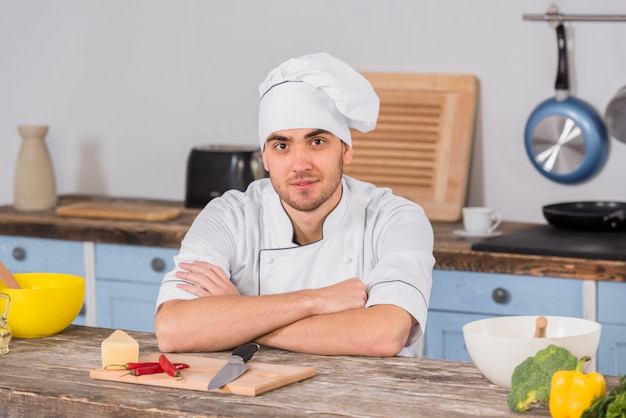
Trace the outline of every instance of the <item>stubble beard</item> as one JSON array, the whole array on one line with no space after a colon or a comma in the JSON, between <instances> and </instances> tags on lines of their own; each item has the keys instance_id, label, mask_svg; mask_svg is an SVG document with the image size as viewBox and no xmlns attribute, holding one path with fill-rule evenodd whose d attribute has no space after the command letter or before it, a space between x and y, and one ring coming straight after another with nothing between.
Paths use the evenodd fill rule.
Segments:
<instances>
[{"instance_id":1,"label":"stubble beard","mask_svg":"<svg viewBox=\"0 0 626 418\"><path fill-rule=\"evenodd\" d=\"M318 196L311 196L311 191L289 193L290 187L288 184L298 179L302 179L319 178L303 175L290 178L283 183L281 183L270 175L270 180L274 188L282 201L289 206L301 212L309 212L314 211L321 207L333 194L337 189L341 183L343 171L343 161L340 160L337 168L328 175L328 182L321 191ZM284 183L288 185L283 186Z\"/></svg>"}]
</instances>

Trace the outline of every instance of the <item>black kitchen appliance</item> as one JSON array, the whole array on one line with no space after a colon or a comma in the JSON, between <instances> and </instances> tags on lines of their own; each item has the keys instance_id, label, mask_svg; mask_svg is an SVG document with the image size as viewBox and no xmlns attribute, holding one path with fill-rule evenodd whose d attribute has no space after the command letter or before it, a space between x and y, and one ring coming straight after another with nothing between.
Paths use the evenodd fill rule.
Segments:
<instances>
[{"instance_id":1,"label":"black kitchen appliance","mask_svg":"<svg viewBox=\"0 0 626 418\"><path fill-rule=\"evenodd\" d=\"M233 189L244 191L251 182L259 178L268 177L263 167L261 151L257 147L247 146L219 145L207 145L193 148L188 158L187 165L186 188L185 207L202 208L212 199L222 195L225 191Z\"/></svg>"},{"instance_id":2,"label":"black kitchen appliance","mask_svg":"<svg viewBox=\"0 0 626 418\"><path fill-rule=\"evenodd\" d=\"M622 231L586 231L557 228L549 225L543 225L538 227L477 242L472 245L472 250L505 253L566 257L626 261L626 234Z\"/></svg>"}]
</instances>

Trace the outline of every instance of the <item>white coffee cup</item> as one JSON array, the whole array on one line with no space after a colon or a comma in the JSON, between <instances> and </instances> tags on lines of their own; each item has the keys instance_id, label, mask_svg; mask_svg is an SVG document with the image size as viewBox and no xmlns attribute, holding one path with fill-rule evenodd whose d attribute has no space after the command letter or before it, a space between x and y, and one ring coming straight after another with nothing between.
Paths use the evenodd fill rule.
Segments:
<instances>
[{"instance_id":1,"label":"white coffee cup","mask_svg":"<svg viewBox=\"0 0 626 418\"><path fill-rule=\"evenodd\" d=\"M463 210L463 222L465 230L467 233L479 235L485 235L492 234L502 221L502 217L500 213L490 208L484 207L465 207Z\"/></svg>"}]
</instances>

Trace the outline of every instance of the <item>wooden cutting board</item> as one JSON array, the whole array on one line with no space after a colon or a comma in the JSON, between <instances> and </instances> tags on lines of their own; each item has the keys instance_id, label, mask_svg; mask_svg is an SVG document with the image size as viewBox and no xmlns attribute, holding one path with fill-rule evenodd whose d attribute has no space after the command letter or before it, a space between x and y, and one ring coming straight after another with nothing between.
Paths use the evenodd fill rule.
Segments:
<instances>
[{"instance_id":1,"label":"wooden cutting board","mask_svg":"<svg viewBox=\"0 0 626 418\"><path fill-rule=\"evenodd\" d=\"M405 197L421 205L431 221L453 222L459 220L466 198L477 104L478 79L473 75L454 74L363 73L375 89L380 99L380 112L376 128L368 133L352 132L354 155L351 163L344 167L344 172L350 176L373 183L380 187L389 187L398 195Z\"/></svg>"},{"instance_id":2,"label":"wooden cutting board","mask_svg":"<svg viewBox=\"0 0 626 418\"><path fill-rule=\"evenodd\" d=\"M228 359L224 359L185 354L167 354L168 359L175 363L187 363L190 367L181 371L185 379L179 380L164 373L151 375L137 376L127 375L128 371L122 370L110 370L98 369L90 370L90 378L134 384L139 384L202 391L206 391L209 382L226 363ZM278 365L249 361L250 369L237 379L221 388L210 391L249 396L254 396L315 376L316 372L315 368L284 365ZM158 361L159 353L153 353L141 358L140 362L151 361Z\"/></svg>"},{"instance_id":3,"label":"wooden cutting board","mask_svg":"<svg viewBox=\"0 0 626 418\"><path fill-rule=\"evenodd\" d=\"M116 202L80 202L57 207L56 212L60 216L126 220L145 221L163 221L177 218L181 213L181 209L173 207L162 205Z\"/></svg>"}]
</instances>

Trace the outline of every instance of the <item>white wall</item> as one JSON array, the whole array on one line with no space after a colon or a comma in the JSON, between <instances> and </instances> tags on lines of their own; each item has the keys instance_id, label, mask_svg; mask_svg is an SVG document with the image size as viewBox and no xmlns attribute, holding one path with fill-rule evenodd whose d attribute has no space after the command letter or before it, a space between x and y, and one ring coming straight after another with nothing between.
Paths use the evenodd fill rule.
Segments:
<instances>
[{"instance_id":1,"label":"white wall","mask_svg":"<svg viewBox=\"0 0 626 418\"><path fill-rule=\"evenodd\" d=\"M609 160L600 174L582 185L563 185L546 180L534 169L525 154L523 132L526 119L536 104L552 95L556 63L556 43L554 31L547 23L523 21L523 13L544 13L553 0L504 1L500 0L144 0L0 0L0 204L12 204L15 164L20 143L16 126L25 123L45 123L51 127L46 141L52 155L59 194L88 193L183 200L186 158L193 145L216 143L256 144L257 86L271 68L289 57L323 50L336 55L362 71L472 73L482 82L468 203L497 207L507 220L542 222L541 208L544 204L571 200L606 199L626 201L626 145L612 139ZM569 25L570 71L575 93L602 112L612 96L626 81L626 23L573 22ZM626 14L626 3L622 0L561 0L556 3L563 13Z\"/></svg>"}]
</instances>

